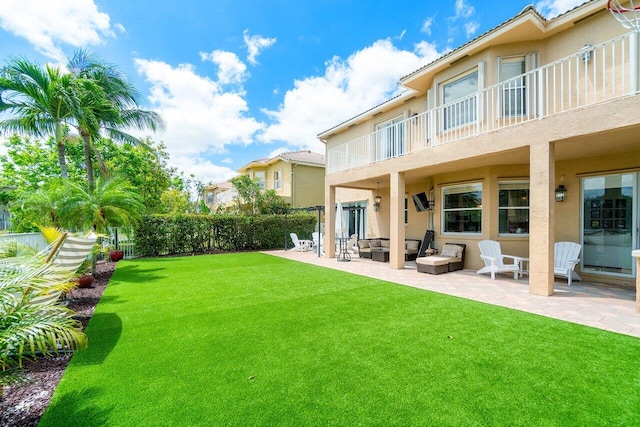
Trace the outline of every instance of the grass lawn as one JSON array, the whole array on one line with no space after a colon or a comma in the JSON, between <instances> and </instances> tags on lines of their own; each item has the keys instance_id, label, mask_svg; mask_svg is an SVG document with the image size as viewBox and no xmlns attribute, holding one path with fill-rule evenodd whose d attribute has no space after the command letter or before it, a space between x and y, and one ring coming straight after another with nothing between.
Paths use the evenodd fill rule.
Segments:
<instances>
[{"instance_id":1,"label":"grass lawn","mask_svg":"<svg viewBox=\"0 0 640 427\"><path fill-rule=\"evenodd\" d=\"M258 253L222 255L121 261L87 329L89 349L75 354L39 426L114 426L311 425L640 425L640 339L296 262Z\"/></svg>"}]
</instances>

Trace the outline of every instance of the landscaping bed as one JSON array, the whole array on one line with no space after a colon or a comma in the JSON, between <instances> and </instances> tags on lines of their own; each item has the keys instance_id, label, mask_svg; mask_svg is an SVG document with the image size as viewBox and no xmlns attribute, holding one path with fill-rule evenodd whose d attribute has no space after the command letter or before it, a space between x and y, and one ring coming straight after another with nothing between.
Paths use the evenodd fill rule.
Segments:
<instances>
[{"instance_id":1,"label":"landscaping bed","mask_svg":"<svg viewBox=\"0 0 640 427\"><path fill-rule=\"evenodd\" d=\"M50 358L43 358L36 361L28 361L24 363L25 382L18 385L3 388L0 398L0 426L15 426L25 427L36 426L49 403L52 395L69 362L71 354ZM78 318L85 329L99 300L115 269L116 263L107 261L98 263L94 282L90 288L78 288L72 291L68 307L77 313Z\"/></svg>"}]
</instances>

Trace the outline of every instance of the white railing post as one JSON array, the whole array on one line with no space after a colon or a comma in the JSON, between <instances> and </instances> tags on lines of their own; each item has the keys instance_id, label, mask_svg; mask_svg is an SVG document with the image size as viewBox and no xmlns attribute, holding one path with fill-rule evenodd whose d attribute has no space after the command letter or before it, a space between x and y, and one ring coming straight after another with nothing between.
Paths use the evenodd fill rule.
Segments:
<instances>
[{"instance_id":1,"label":"white railing post","mask_svg":"<svg viewBox=\"0 0 640 427\"><path fill-rule=\"evenodd\" d=\"M629 71L631 88L630 93L634 94L638 92L639 82L640 76L638 76L638 63L640 56L638 52L639 47L640 43L639 44L640 31L634 31L629 38L629 45L630 51L629 56Z\"/></svg>"},{"instance_id":2,"label":"white railing post","mask_svg":"<svg viewBox=\"0 0 640 427\"><path fill-rule=\"evenodd\" d=\"M546 85L544 81L544 77L543 68L539 68L537 72L537 83L536 87L537 91L538 107L538 118L541 119L543 118L545 113L544 110L544 90L547 85Z\"/></svg>"}]
</instances>

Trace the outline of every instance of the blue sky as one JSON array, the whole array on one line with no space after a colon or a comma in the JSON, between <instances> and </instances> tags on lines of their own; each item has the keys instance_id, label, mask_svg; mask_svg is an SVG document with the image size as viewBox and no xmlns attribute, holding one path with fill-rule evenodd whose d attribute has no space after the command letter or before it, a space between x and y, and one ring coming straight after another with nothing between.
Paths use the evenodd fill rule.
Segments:
<instances>
[{"instance_id":1,"label":"blue sky","mask_svg":"<svg viewBox=\"0 0 640 427\"><path fill-rule=\"evenodd\" d=\"M273 156L281 152L305 149L323 153L325 146L316 139L317 134L397 94L398 79L517 14L531 2L523 1L463 0L440 2L406 0L369 2L354 0L291 1L287 0L257 1L227 0L177 1L153 0L0 0L0 66L11 57L23 56L40 63L64 64L77 48L85 48L94 52L107 62L116 64L141 92L141 106L158 111L167 123L167 131L149 136L166 144L173 166L207 183L224 181L235 175L235 170L254 159ZM534 4L545 17L553 17L581 4L584 0L540 0Z\"/></svg>"}]
</instances>

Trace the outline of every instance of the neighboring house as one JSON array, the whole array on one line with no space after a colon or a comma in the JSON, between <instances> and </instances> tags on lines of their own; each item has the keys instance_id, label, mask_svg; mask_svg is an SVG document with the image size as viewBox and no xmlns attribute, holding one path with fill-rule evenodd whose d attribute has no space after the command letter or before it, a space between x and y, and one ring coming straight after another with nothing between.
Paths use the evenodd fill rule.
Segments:
<instances>
[{"instance_id":1,"label":"neighboring house","mask_svg":"<svg viewBox=\"0 0 640 427\"><path fill-rule=\"evenodd\" d=\"M467 243L465 268L478 269L483 266L477 243L485 238L500 241L504 253L530 258L529 291L534 294L550 295L554 292L553 247L555 241L572 241L582 244L581 262L576 270L588 281L633 285L638 274L631 252L639 246L640 206L640 132L639 59L640 33L624 29L606 9L607 0L590 1L547 21L531 5L507 21L399 80L406 91L390 100L319 134L327 152L326 206L335 206L336 201L357 203L365 212L365 229L368 235L391 238L390 268L404 268L404 237L422 238L426 229L435 229L437 248L448 242ZM335 209L326 209L327 256L334 255ZM430 211L417 213L411 197L423 192L434 205ZM372 209L378 191L381 197L379 210Z\"/></svg>"},{"instance_id":2,"label":"neighboring house","mask_svg":"<svg viewBox=\"0 0 640 427\"><path fill-rule=\"evenodd\" d=\"M237 193L231 182L225 182L209 185L204 187L204 198L205 204L213 213L220 207L230 206Z\"/></svg>"},{"instance_id":3,"label":"neighboring house","mask_svg":"<svg viewBox=\"0 0 640 427\"><path fill-rule=\"evenodd\" d=\"M299 151L282 153L274 157L254 160L236 171L261 182L264 190L275 190L276 194L284 198L287 204L294 208L304 208L324 205L325 159L324 155L305 150Z\"/></svg>"}]
</instances>

